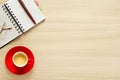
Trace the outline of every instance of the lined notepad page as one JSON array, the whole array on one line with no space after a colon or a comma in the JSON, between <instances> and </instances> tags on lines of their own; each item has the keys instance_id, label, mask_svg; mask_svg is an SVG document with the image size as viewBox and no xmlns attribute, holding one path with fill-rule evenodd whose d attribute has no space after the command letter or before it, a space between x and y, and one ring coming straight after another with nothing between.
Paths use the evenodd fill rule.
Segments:
<instances>
[{"instance_id":1,"label":"lined notepad page","mask_svg":"<svg viewBox=\"0 0 120 80\"><path fill-rule=\"evenodd\" d=\"M1 31L1 27L2 29L4 22L5 24L4 28L13 28L10 30L5 30L0 33L0 48L4 45L6 44L17 37L23 33L18 33L18 32L15 27L17 25L13 26L13 22L12 24L10 20L11 17L10 16L9 18L10 14L8 16L6 12L5 14L5 9L4 11L1 5L0 8L0 29Z\"/></svg>"},{"instance_id":2,"label":"lined notepad page","mask_svg":"<svg viewBox=\"0 0 120 80\"><path fill-rule=\"evenodd\" d=\"M22 6L20 4L18 0L9 0L11 1L7 2L10 7L15 15L19 20L19 21L22 26L24 30L24 32L25 32L31 28L35 25L29 17ZM24 0L22 1L26 4L25 5L29 11L30 13L33 17L37 23L38 23L44 20L45 18L43 14L42 14L37 6L34 1L35 0Z\"/></svg>"},{"instance_id":3,"label":"lined notepad page","mask_svg":"<svg viewBox=\"0 0 120 80\"><path fill-rule=\"evenodd\" d=\"M38 7L35 3L34 0L22 0L26 6L26 7L29 11L32 16L35 20L36 23L38 23L44 20L46 18L44 16Z\"/></svg>"}]
</instances>

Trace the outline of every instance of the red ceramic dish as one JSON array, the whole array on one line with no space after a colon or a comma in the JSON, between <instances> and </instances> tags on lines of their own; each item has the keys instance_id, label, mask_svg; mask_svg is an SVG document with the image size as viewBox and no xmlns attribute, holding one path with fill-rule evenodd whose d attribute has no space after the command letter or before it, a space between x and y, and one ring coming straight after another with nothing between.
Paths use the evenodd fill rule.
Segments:
<instances>
[{"instance_id":1,"label":"red ceramic dish","mask_svg":"<svg viewBox=\"0 0 120 80\"><path fill-rule=\"evenodd\" d=\"M24 74L28 72L33 68L34 62L34 57L31 51L27 48L23 46L17 46L15 47L14 47L8 51L8 52L5 58L6 68L7 66L8 70L10 70L12 73L20 75ZM28 62L26 66L20 68L15 66L13 63L12 59L13 55L17 52L24 52L28 57Z\"/></svg>"}]
</instances>

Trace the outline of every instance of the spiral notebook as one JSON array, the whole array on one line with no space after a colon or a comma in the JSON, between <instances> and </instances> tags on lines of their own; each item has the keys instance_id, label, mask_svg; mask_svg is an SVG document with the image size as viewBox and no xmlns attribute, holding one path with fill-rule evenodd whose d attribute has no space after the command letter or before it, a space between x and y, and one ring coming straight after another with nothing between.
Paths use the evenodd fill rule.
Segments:
<instances>
[{"instance_id":1,"label":"spiral notebook","mask_svg":"<svg viewBox=\"0 0 120 80\"><path fill-rule=\"evenodd\" d=\"M1 48L16 38L21 35L25 32L32 28L33 27L37 24L43 21L45 18L44 16L35 3L34 0L10 0L9 1L0 6L0 48ZM22 3L20 2L22 1Z\"/></svg>"}]
</instances>

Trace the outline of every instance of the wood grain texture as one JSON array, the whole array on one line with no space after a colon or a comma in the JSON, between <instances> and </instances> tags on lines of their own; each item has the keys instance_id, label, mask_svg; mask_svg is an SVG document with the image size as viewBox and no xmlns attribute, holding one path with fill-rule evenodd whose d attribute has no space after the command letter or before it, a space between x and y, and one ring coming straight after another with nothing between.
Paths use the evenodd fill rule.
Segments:
<instances>
[{"instance_id":1,"label":"wood grain texture","mask_svg":"<svg viewBox=\"0 0 120 80\"><path fill-rule=\"evenodd\" d=\"M9 44L0 50L0 76L0 80L55 80L120 80L120 0L40 0L40 4L46 17L46 21L44 23L40 24L32 29ZM17 45L23 45L30 48L33 52L35 56L35 65L31 72L25 75L19 76L13 74L9 72L5 66L4 61L5 55L8 50Z\"/></svg>"}]
</instances>

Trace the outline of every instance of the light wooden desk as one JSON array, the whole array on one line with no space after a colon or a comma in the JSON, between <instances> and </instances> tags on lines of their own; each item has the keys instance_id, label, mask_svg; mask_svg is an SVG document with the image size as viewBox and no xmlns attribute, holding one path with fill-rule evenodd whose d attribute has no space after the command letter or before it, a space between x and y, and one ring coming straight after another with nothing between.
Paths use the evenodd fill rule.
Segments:
<instances>
[{"instance_id":1,"label":"light wooden desk","mask_svg":"<svg viewBox=\"0 0 120 80\"><path fill-rule=\"evenodd\" d=\"M120 80L120 0L40 0L41 2L41 6L46 17L46 21L38 26L37 26L23 35L18 38L0 50L0 80ZM11 73L6 69L4 62L4 58L8 50L17 45L23 45L30 48L33 52L35 56L35 65L31 72L27 74L22 76L18 76Z\"/></svg>"}]
</instances>

